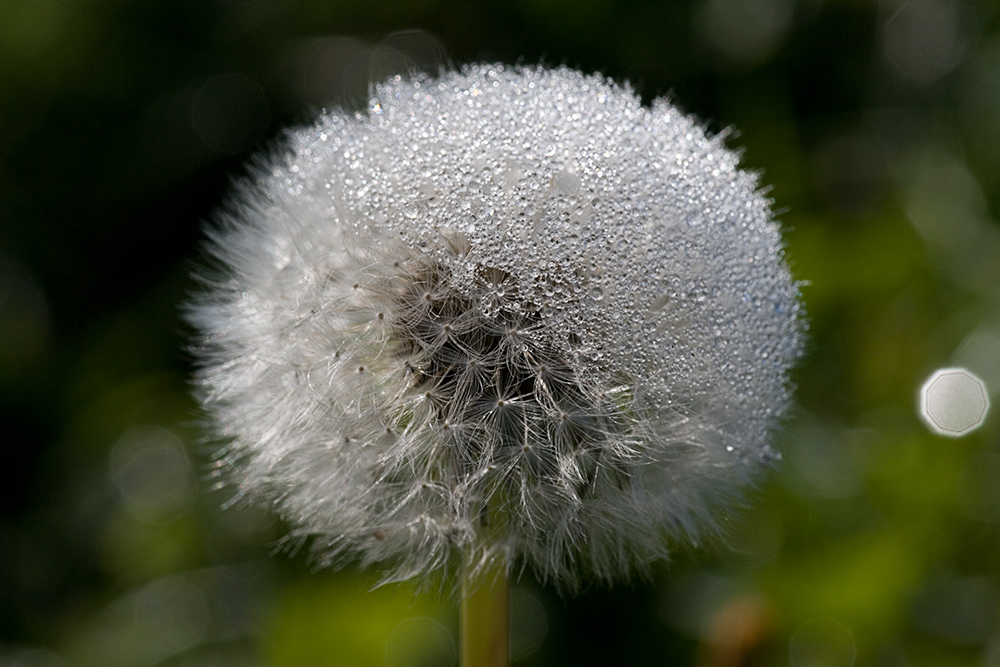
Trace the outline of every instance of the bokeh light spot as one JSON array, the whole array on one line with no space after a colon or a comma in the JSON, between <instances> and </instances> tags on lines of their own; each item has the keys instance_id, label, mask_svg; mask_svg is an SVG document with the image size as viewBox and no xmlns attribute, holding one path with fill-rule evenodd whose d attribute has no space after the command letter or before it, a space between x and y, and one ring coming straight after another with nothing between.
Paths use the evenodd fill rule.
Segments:
<instances>
[{"instance_id":1,"label":"bokeh light spot","mask_svg":"<svg viewBox=\"0 0 1000 667\"><path fill-rule=\"evenodd\" d=\"M732 63L748 68L756 67L770 59L783 43L792 21L795 5L792 0L706 0L696 17L704 40L711 49Z\"/></svg>"},{"instance_id":2,"label":"bokeh light spot","mask_svg":"<svg viewBox=\"0 0 1000 667\"><path fill-rule=\"evenodd\" d=\"M397 626L388 639L386 645L386 667L419 667L425 665L453 665L457 656L454 639L449 631L437 621L428 617L407 618Z\"/></svg>"},{"instance_id":3,"label":"bokeh light spot","mask_svg":"<svg viewBox=\"0 0 1000 667\"><path fill-rule=\"evenodd\" d=\"M968 460L964 469L959 486L961 506L967 516L978 521L1000 524L1000 454L987 450Z\"/></svg>"},{"instance_id":4,"label":"bokeh light spot","mask_svg":"<svg viewBox=\"0 0 1000 667\"><path fill-rule=\"evenodd\" d=\"M204 640L211 617L203 591L185 576L163 578L152 582L138 592L132 601L133 620L137 638L141 638L150 650L161 656L174 655Z\"/></svg>"},{"instance_id":5,"label":"bokeh light spot","mask_svg":"<svg viewBox=\"0 0 1000 667\"><path fill-rule=\"evenodd\" d=\"M111 456L111 475L127 507L137 518L148 521L158 521L178 515L187 509L194 496L194 476L182 442L174 433L162 427L150 425L131 429L116 444Z\"/></svg>"},{"instance_id":6,"label":"bokeh light spot","mask_svg":"<svg viewBox=\"0 0 1000 667\"><path fill-rule=\"evenodd\" d=\"M813 619L802 624L791 638L789 660L792 667L851 667L857 658L857 648L851 632L846 626L833 619Z\"/></svg>"},{"instance_id":7,"label":"bokeh light spot","mask_svg":"<svg viewBox=\"0 0 1000 667\"><path fill-rule=\"evenodd\" d=\"M965 3L952 0L916 0L902 4L886 23L883 36L883 49L885 58L900 75L918 84L927 84L941 78L957 65L971 50L978 38L978 28L974 13Z\"/></svg>"},{"instance_id":8,"label":"bokeh light spot","mask_svg":"<svg viewBox=\"0 0 1000 667\"><path fill-rule=\"evenodd\" d=\"M510 649L511 659L518 660L524 658L538 650L542 644L548 631L548 621L545 609L541 601L529 590L522 586L514 586L510 592L511 619L510 634Z\"/></svg>"},{"instance_id":9,"label":"bokeh light spot","mask_svg":"<svg viewBox=\"0 0 1000 667\"><path fill-rule=\"evenodd\" d=\"M222 153L235 153L243 150L263 136L270 121L270 107L263 90L253 81L241 74L233 73L213 77L204 83L192 98L190 114L191 123L197 135L209 149Z\"/></svg>"},{"instance_id":10,"label":"bokeh light spot","mask_svg":"<svg viewBox=\"0 0 1000 667\"><path fill-rule=\"evenodd\" d=\"M982 380L963 368L946 368L937 371L931 375L921 388L919 396L919 413L923 420L935 433L953 437L960 437L977 428L982 424L989 409L988 389Z\"/></svg>"},{"instance_id":11,"label":"bokeh light spot","mask_svg":"<svg viewBox=\"0 0 1000 667\"><path fill-rule=\"evenodd\" d=\"M49 342L51 326L49 306L41 287L35 277L28 269L13 258L0 252L0 374L21 372L28 369L43 353Z\"/></svg>"}]
</instances>

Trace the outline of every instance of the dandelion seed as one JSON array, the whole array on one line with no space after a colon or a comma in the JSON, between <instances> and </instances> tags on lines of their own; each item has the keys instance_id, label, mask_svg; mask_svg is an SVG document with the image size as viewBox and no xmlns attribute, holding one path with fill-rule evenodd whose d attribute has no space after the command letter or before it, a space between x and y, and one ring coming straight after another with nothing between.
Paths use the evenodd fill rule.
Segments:
<instances>
[{"instance_id":1,"label":"dandelion seed","mask_svg":"<svg viewBox=\"0 0 1000 667\"><path fill-rule=\"evenodd\" d=\"M478 65L434 78L395 78L375 88L369 113L332 112L287 135L283 153L261 159L211 232L211 251L221 267L189 310L200 333L200 398L227 445L221 456L233 484L277 508L293 527L294 537L312 536L321 562L335 566L352 558L384 568L387 580L422 579L449 570L466 554L473 569L522 563L569 589L585 577L614 580L667 555L676 541L699 541L774 455L766 443L789 403L788 370L799 356L802 328L797 289L783 260L780 234L755 178L737 168L737 155L664 100L644 108L629 88L569 70Z\"/></svg>"}]
</instances>

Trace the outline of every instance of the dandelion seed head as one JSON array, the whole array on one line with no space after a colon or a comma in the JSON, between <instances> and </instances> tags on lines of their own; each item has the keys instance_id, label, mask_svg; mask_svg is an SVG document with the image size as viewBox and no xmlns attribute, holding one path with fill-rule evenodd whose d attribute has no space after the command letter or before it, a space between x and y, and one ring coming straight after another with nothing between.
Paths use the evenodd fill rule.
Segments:
<instances>
[{"instance_id":1,"label":"dandelion seed head","mask_svg":"<svg viewBox=\"0 0 1000 667\"><path fill-rule=\"evenodd\" d=\"M227 445L221 457L239 489L270 503L292 524L295 536L312 536L321 561L334 566L352 558L384 568L387 580L418 579L449 569L463 550L477 563L521 563L571 589L583 576L614 580L667 555L673 544L716 531L719 517L773 455L767 440L790 402L787 373L800 354L802 328L797 288L785 264L779 230L753 176L737 169L737 155L664 100L644 108L630 88L570 70L479 65L433 78L395 78L375 88L367 113L325 113L314 125L289 132L283 154L262 160L209 233L219 268L188 311L200 333L199 397Z\"/></svg>"}]
</instances>

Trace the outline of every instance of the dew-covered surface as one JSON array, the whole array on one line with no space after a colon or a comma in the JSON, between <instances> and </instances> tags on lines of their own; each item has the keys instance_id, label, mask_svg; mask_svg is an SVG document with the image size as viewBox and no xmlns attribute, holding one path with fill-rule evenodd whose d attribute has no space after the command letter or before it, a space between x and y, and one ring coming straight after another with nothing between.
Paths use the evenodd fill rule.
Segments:
<instances>
[{"instance_id":1,"label":"dew-covered surface","mask_svg":"<svg viewBox=\"0 0 1000 667\"><path fill-rule=\"evenodd\" d=\"M231 445L222 453L223 473L242 493L270 499L301 535L312 535L325 563L356 555L389 568L389 578L423 577L448 565L460 549L474 554L474 563L500 558L572 586L581 572L612 580L667 554L674 541L696 541L775 454L767 441L789 402L788 372L801 350L801 317L796 285L785 264L779 230L755 178L737 168L737 155L665 101L644 108L629 89L574 71L480 65L436 78L399 79L377 86L367 110L354 115L333 112L287 136L287 152L261 161L211 233L222 268L192 309L192 319L205 336L199 383L204 404Z\"/></svg>"}]
</instances>

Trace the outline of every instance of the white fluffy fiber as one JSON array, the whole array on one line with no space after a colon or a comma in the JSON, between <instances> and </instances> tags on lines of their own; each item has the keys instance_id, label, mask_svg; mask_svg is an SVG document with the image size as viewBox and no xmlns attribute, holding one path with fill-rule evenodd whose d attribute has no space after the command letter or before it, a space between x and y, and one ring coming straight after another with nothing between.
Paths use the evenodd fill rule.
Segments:
<instances>
[{"instance_id":1,"label":"white fluffy fiber","mask_svg":"<svg viewBox=\"0 0 1000 667\"><path fill-rule=\"evenodd\" d=\"M197 330L199 396L225 445L219 459L240 494L268 502L292 525L295 536L311 536L322 563L336 565L351 559L381 566L389 580L428 577L466 559L474 568L501 559L509 568L524 565L570 589L584 577L615 579L666 555L672 544L714 532L733 501L773 454L766 442L789 403L787 373L801 351L801 321L797 290L784 261L779 230L753 176L737 169L737 155L664 100L645 108L630 89L570 70L477 65L436 78L394 79L377 87L365 113L332 112L289 134L283 155L262 159L209 233L216 265L189 311Z\"/></svg>"}]
</instances>

